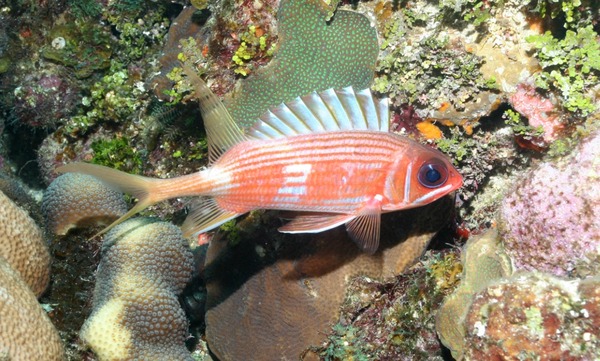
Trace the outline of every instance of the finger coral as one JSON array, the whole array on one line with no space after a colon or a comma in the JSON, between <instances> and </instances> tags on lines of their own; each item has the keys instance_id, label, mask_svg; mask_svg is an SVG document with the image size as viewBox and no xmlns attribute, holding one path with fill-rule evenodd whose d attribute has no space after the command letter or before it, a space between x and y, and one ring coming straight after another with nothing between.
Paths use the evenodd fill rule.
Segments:
<instances>
[{"instance_id":1,"label":"finger coral","mask_svg":"<svg viewBox=\"0 0 600 361\"><path fill-rule=\"evenodd\" d=\"M33 360L46 361L59 361L65 359L63 348L59 335L48 317L37 301L36 296L23 281L20 276L1 256L0 259L0 360L27 361Z\"/></svg>"},{"instance_id":2,"label":"finger coral","mask_svg":"<svg viewBox=\"0 0 600 361\"><path fill-rule=\"evenodd\" d=\"M0 191L0 254L22 278L24 282L28 285L36 296L41 295L48 285L50 269L50 256L41 230L29 215L2 193Z\"/></svg>"},{"instance_id":3,"label":"finger coral","mask_svg":"<svg viewBox=\"0 0 600 361\"><path fill-rule=\"evenodd\" d=\"M94 177L76 173L69 173L60 176L53 181L46 190L42 202L42 209L48 230L58 235L65 235L70 229L82 226L99 224L104 225L109 224L127 211L127 206L121 193L116 192Z\"/></svg>"},{"instance_id":4,"label":"finger coral","mask_svg":"<svg viewBox=\"0 0 600 361\"><path fill-rule=\"evenodd\" d=\"M165 222L161 222L147 218L136 218L119 225L107 233L102 250L102 257L97 274L92 313L84 324L80 333L82 340L89 345L101 360L193 360L184 345L187 334L188 323L177 298L192 274L192 254L178 227Z\"/></svg>"},{"instance_id":5,"label":"finger coral","mask_svg":"<svg viewBox=\"0 0 600 361\"><path fill-rule=\"evenodd\" d=\"M552 273L556 275L579 275L589 273L597 273L600 247L600 131L587 137L572 154L556 162L544 162L523 177L506 197L501 208L501 228L507 253L512 257L517 268L528 270L538 270Z\"/></svg>"}]
</instances>

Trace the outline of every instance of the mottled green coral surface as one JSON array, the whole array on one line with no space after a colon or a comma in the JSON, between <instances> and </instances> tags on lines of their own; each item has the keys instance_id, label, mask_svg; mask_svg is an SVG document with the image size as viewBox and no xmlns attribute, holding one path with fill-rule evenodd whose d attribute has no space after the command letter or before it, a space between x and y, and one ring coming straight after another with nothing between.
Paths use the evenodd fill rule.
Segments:
<instances>
[{"instance_id":1,"label":"mottled green coral surface","mask_svg":"<svg viewBox=\"0 0 600 361\"><path fill-rule=\"evenodd\" d=\"M267 109L313 91L320 91L330 88L340 88L351 85L358 89L368 88L373 78L373 73L378 52L377 35L368 18L361 14L352 11L340 10L329 20L331 10L318 0L282 0L278 14L279 43L277 51L270 64L242 82L240 90L225 104L236 122L247 126L260 117Z\"/></svg>"}]
</instances>

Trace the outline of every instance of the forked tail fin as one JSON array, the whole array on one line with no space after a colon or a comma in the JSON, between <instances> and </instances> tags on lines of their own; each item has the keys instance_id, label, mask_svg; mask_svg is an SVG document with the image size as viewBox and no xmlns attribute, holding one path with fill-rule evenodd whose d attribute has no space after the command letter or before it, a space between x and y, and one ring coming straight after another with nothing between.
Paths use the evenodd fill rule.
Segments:
<instances>
[{"instance_id":1,"label":"forked tail fin","mask_svg":"<svg viewBox=\"0 0 600 361\"><path fill-rule=\"evenodd\" d=\"M168 198L160 195L162 193L154 191L163 180L134 175L103 166L79 162L76 162L59 167L55 170L59 173L67 173L71 172L87 174L99 179L112 189L120 192L130 194L139 200L131 210L95 235L95 237L104 233L121 223L142 210L158 202Z\"/></svg>"}]
</instances>

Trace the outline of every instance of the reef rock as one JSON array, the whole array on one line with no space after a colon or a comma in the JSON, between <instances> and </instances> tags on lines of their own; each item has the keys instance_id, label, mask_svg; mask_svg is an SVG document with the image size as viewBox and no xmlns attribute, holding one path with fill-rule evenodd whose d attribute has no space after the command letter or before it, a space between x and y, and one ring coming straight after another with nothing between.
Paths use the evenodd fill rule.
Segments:
<instances>
[{"instance_id":1,"label":"reef rock","mask_svg":"<svg viewBox=\"0 0 600 361\"><path fill-rule=\"evenodd\" d=\"M491 286L475 295L466 318L465 352L464 357L468 360L515 360L524 358L542 360L597 360L600 344L598 330L600 326L600 278L596 277L583 280L566 280L549 275L534 272L516 275Z\"/></svg>"}]
</instances>

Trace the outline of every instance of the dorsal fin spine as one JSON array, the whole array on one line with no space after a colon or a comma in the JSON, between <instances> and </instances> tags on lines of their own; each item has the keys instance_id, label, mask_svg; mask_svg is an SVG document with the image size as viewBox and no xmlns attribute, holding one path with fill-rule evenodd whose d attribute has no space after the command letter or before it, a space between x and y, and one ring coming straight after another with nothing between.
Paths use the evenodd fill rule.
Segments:
<instances>
[{"instance_id":1,"label":"dorsal fin spine","mask_svg":"<svg viewBox=\"0 0 600 361\"><path fill-rule=\"evenodd\" d=\"M182 67L190 82L194 87L203 119L207 135L207 140L209 148L209 163L212 164L226 151L234 145L247 140L246 136L238 126L219 98L214 94L203 80L199 78L195 71L185 64Z\"/></svg>"}]
</instances>

